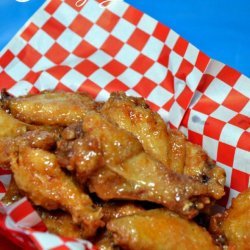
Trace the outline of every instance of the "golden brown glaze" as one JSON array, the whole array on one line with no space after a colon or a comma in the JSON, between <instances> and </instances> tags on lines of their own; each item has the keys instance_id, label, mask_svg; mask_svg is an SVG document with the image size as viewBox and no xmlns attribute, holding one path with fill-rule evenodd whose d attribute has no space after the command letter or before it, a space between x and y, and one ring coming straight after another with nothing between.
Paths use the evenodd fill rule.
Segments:
<instances>
[{"instance_id":1,"label":"golden brown glaze","mask_svg":"<svg viewBox=\"0 0 250 250\"><path fill-rule=\"evenodd\" d=\"M238 197L232 200L232 206L223 214L218 214L213 217L212 216L210 229L217 239L218 243L222 240L224 241L220 243L228 246L230 250L246 250L250 249L250 193L250 189L249 189L238 195Z\"/></svg>"},{"instance_id":2,"label":"golden brown glaze","mask_svg":"<svg viewBox=\"0 0 250 250\"><path fill-rule=\"evenodd\" d=\"M94 100L87 95L79 93L63 93L49 92L45 92L40 94L23 97L16 98L12 98L6 101L5 107L8 108L13 116L20 120L31 124L44 125L57 125L64 126L72 124L72 123L81 121L85 115L87 111L95 110L96 106Z\"/></svg>"},{"instance_id":3,"label":"golden brown glaze","mask_svg":"<svg viewBox=\"0 0 250 250\"><path fill-rule=\"evenodd\" d=\"M188 250L208 250L219 249L213 243L212 239L208 232L193 222L188 221L169 211L161 209L157 209L138 213L130 216L127 216L112 220L108 223L107 228L113 235L115 243L122 247L122 249L137 250L171 250L175 249Z\"/></svg>"},{"instance_id":4,"label":"golden brown glaze","mask_svg":"<svg viewBox=\"0 0 250 250\"><path fill-rule=\"evenodd\" d=\"M35 204L43 207L49 210L53 210L61 208L69 212L72 216L73 222L81 225L82 223L84 229L89 232L90 236L94 234L97 228L103 224L100 220L101 216L100 209L94 208L91 200L88 195L84 194L83 192L75 182L61 170L57 163L55 155L40 149L35 149L28 147L21 147L17 154L13 155L11 165L11 169L13 172L16 183L19 189L24 192L31 201Z\"/></svg>"}]
</instances>

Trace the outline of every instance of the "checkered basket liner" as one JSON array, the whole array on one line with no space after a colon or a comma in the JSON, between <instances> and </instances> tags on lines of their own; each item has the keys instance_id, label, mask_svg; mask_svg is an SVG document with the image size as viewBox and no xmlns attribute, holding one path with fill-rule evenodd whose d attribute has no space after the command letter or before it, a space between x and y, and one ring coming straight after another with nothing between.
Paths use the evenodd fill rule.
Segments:
<instances>
[{"instance_id":1,"label":"checkered basket liner","mask_svg":"<svg viewBox=\"0 0 250 250\"><path fill-rule=\"evenodd\" d=\"M76 0L48 0L25 25L0 54L0 89L6 88L8 92L16 96L31 93L38 93L43 90L48 89L71 91L84 91L89 93L97 100L106 100L113 91L125 91L128 95L141 96L145 98L153 110L157 111L173 127L178 128L185 133L189 140L202 146L219 166L223 167L227 173L226 188L227 194L221 202L224 206L229 205L232 198L249 187L250 156L250 80L239 72L221 63L210 58L172 30L149 16L120 0L106 1L107 5L103 6L103 1L88 0L83 6L79 7ZM26 249L94 249L91 243L85 241L68 239L49 234L45 226L26 198L8 207L0 203L0 233L4 235L20 246ZM0 197L3 197L9 184L11 173L5 170L0 170Z\"/></svg>"}]
</instances>

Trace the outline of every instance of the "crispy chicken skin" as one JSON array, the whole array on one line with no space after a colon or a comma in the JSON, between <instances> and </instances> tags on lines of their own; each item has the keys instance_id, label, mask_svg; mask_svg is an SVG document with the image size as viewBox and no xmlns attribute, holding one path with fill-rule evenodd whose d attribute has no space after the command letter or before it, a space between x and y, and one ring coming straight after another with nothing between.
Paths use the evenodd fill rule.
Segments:
<instances>
[{"instance_id":1,"label":"crispy chicken skin","mask_svg":"<svg viewBox=\"0 0 250 250\"><path fill-rule=\"evenodd\" d=\"M13 116L20 120L30 124L43 125L53 125L66 126L72 124L72 123L81 121L87 112L91 111L96 109L96 104L92 98L85 94L79 93L69 93L44 92L44 93L16 98L9 98L5 101L3 100L5 109L8 109Z\"/></svg>"},{"instance_id":2,"label":"crispy chicken skin","mask_svg":"<svg viewBox=\"0 0 250 250\"><path fill-rule=\"evenodd\" d=\"M156 113L150 110L146 103L142 98L129 97L121 92L116 93L112 93L109 99L102 107L100 112L113 122L117 124L118 127L122 128L131 133L141 142L145 152L175 172L180 174L184 174L192 177L202 182L210 182L211 193L212 192L216 193L216 199L220 198L224 195L225 173L223 169L216 167L209 157L205 154L199 146L188 142L183 134L176 130L168 130L164 120Z\"/></svg>"},{"instance_id":3,"label":"crispy chicken skin","mask_svg":"<svg viewBox=\"0 0 250 250\"><path fill-rule=\"evenodd\" d=\"M236 250L245 250L250 249L250 188L243 192L244 193L239 194L237 198L233 199L231 207L227 211L222 214L217 214L211 218L210 230L214 235L218 243L222 245L228 245L229 249Z\"/></svg>"},{"instance_id":4,"label":"crispy chicken skin","mask_svg":"<svg viewBox=\"0 0 250 250\"><path fill-rule=\"evenodd\" d=\"M60 208L69 212L72 216L74 223L84 226L82 227L91 235L93 235L98 227L102 225L101 218L101 213L100 209L94 208L91 200L88 195L84 194L78 185L68 176L61 170L57 163L55 155L41 149L35 149L25 146L19 148L18 154L13 154L11 165L11 169L13 172L15 181L20 190L35 204L43 207L49 210L54 210Z\"/></svg>"},{"instance_id":5,"label":"crispy chicken skin","mask_svg":"<svg viewBox=\"0 0 250 250\"><path fill-rule=\"evenodd\" d=\"M96 192L99 197L104 200L116 199L145 200L160 204L185 216L191 218L197 214L199 210L204 208L210 201L210 197L213 197L213 192L210 192L208 185L199 182L190 177L178 174L167 168L161 163L157 161L144 151L139 141L133 135L126 131L117 127L98 113L90 113L84 118L83 127L83 131L97 140L100 146L104 160L104 167L101 167L95 174L90 177L89 185L91 192Z\"/></svg>"},{"instance_id":6,"label":"crispy chicken skin","mask_svg":"<svg viewBox=\"0 0 250 250\"><path fill-rule=\"evenodd\" d=\"M133 215L111 220L107 225L108 230L112 233L116 244L122 247L122 249L137 250L171 250L175 249L188 250L198 250L202 249L207 250L219 249L214 245L211 237L207 231L193 222L188 221L169 211L161 209L156 209L137 213Z\"/></svg>"}]
</instances>

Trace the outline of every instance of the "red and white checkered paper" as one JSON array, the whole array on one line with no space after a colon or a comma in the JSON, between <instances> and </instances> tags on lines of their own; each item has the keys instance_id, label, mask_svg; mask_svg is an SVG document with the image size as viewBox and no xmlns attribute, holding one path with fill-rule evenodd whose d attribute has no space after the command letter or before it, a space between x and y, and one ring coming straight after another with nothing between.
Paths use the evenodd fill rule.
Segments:
<instances>
[{"instance_id":1,"label":"red and white checkered paper","mask_svg":"<svg viewBox=\"0 0 250 250\"><path fill-rule=\"evenodd\" d=\"M130 95L139 96L146 98L151 107L156 111L173 127L180 128L187 136L190 141L201 145L216 162L227 171L227 194L222 203L229 205L231 199L249 186L250 156L250 80L235 70L217 61L211 59L172 30L145 14L122 1L114 1L105 8L100 7L100 1L88 0L84 6L76 7L76 0L50 0L45 3L28 22L25 26L11 41L0 55L0 88L7 88L10 93L16 96L31 93L37 93L46 89L89 92L97 100L106 100L111 92L121 90ZM44 225L27 200L23 199L10 207L0 206L0 232L26 249L32 248L43 249L89 249L93 246L83 241L73 241L47 233ZM0 176L0 191L3 196L8 186L11 174L1 169Z\"/></svg>"}]
</instances>

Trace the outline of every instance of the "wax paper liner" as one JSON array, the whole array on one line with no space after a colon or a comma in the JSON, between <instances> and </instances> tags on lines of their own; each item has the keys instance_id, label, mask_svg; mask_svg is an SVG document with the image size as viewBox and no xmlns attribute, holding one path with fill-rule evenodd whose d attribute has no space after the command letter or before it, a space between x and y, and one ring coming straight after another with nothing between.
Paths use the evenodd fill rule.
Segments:
<instances>
[{"instance_id":1,"label":"wax paper liner","mask_svg":"<svg viewBox=\"0 0 250 250\"><path fill-rule=\"evenodd\" d=\"M146 98L151 107L156 111L173 127L180 128L192 142L200 144L216 162L220 166L226 170L227 176L226 186L227 194L221 203L226 206L230 204L231 199L249 186L250 152L250 80L239 72L221 63L210 58L172 30L145 14L122 1L113 1L104 8L100 5L101 1L88 0L84 6L76 7L77 0L52 0L46 2L35 14L12 40L1 53L0 62L0 88L5 88L15 96L38 92L47 89L51 89L71 91L87 91L98 100L106 100L110 92L121 90L130 95L141 96ZM33 248L42 249L82 249L92 248L84 241L73 241L47 233L44 224L25 198L10 207L1 206L0 221L0 232L25 249ZM3 197L10 180L10 173L1 169L0 184L0 191Z\"/></svg>"}]
</instances>

